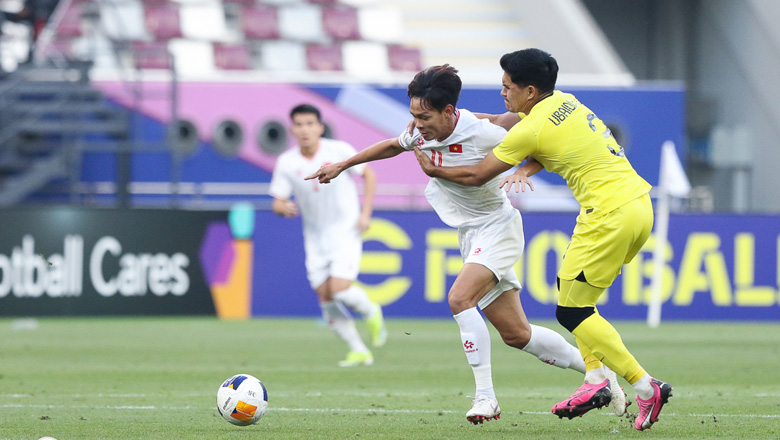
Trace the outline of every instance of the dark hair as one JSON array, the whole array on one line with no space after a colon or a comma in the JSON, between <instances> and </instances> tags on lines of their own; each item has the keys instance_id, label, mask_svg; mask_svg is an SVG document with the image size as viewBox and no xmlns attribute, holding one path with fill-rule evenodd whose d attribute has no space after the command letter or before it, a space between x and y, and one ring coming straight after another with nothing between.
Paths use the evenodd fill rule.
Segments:
<instances>
[{"instance_id":1,"label":"dark hair","mask_svg":"<svg viewBox=\"0 0 780 440\"><path fill-rule=\"evenodd\" d=\"M307 104L301 104L296 106L291 110L290 115L290 119L292 120L296 114L314 114L319 122L321 123L321 114L318 108L314 107L313 105Z\"/></svg>"},{"instance_id":2,"label":"dark hair","mask_svg":"<svg viewBox=\"0 0 780 440\"><path fill-rule=\"evenodd\" d=\"M542 50L533 48L529 48L506 54L501 57L500 62L501 67L510 77L512 82L520 86L527 86L531 85L537 88L540 93L546 93L554 91L558 72L558 65L556 60L548 53Z\"/></svg>"},{"instance_id":3,"label":"dark hair","mask_svg":"<svg viewBox=\"0 0 780 440\"><path fill-rule=\"evenodd\" d=\"M407 91L409 98L419 98L424 107L433 109L441 112L448 105L456 106L462 86L462 82L460 78L457 74L458 70L447 64L427 68L417 73L409 85Z\"/></svg>"}]
</instances>

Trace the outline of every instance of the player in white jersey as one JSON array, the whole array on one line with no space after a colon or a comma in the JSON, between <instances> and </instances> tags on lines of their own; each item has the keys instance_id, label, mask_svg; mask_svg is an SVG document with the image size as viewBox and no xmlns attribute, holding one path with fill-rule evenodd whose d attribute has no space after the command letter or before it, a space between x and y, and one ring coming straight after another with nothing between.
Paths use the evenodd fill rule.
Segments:
<instances>
[{"instance_id":1,"label":"player in white jersey","mask_svg":"<svg viewBox=\"0 0 780 440\"><path fill-rule=\"evenodd\" d=\"M278 159L273 174L269 192L274 199L272 209L276 214L290 218L302 215L307 276L318 297L323 316L329 326L349 347L347 358L338 364L342 366L372 365L374 358L357 331L349 309L361 315L366 321L375 347L385 344L386 334L381 307L370 300L365 291L353 283L357 278L362 252L361 233L367 229L371 218L373 197L375 190L375 175L371 168L363 166L352 169L351 175L363 177L365 185L363 207L361 211L356 185L353 179L342 179L335 185L326 187L302 179L324 164L339 162L357 153L348 143L321 137L324 131L319 110L307 103L294 107L290 114L293 124L291 131L300 145L283 153Z\"/></svg>"},{"instance_id":2,"label":"player in white jersey","mask_svg":"<svg viewBox=\"0 0 780 440\"><path fill-rule=\"evenodd\" d=\"M500 410L493 386L490 355L491 346L488 328L479 312L478 307L499 332L506 344L537 356L541 361L562 368L571 368L584 374L585 366L578 350L557 333L549 329L529 324L519 298L520 284L512 266L521 258L524 245L521 215L510 204L497 179L478 187L469 187L438 179L430 179L425 191L426 198L445 224L458 228L460 248L464 264L448 294L448 303L460 330L462 345L475 378L476 390L472 408L465 415L474 424L499 418ZM413 135L406 131L398 137L377 143L346 160L324 166L306 178L328 184L342 172L365 162L392 157L418 146L439 166L453 166L477 163L504 139L505 130L477 117L467 110L456 108L462 82L453 67L444 65L431 67L418 73L409 85L410 108L417 134Z\"/></svg>"}]
</instances>

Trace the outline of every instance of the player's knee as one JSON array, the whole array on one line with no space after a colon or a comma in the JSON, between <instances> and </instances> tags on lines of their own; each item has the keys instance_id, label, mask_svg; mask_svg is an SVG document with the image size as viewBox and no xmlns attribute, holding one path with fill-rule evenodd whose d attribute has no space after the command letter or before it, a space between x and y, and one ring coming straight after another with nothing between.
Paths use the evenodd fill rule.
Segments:
<instances>
[{"instance_id":1,"label":"player's knee","mask_svg":"<svg viewBox=\"0 0 780 440\"><path fill-rule=\"evenodd\" d=\"M596 312L594 307L565 307L559 305L556 310L556 317L559 323L571 333L581 323Z\"/></svg>"},{"instance_id":2,"label":"player's knee","mask_svg":"<svg viewBox=\"0 0 780 440\"><path fill-rule=\"evenodd\" d=\"M476 306L476 302L468 295L455 289L451 289L448 295L448 303L450 307L451 311L453 315L457 314L463 311Z\"/></svg>"},{"instance_id":3,"label":"player's knee","mask_svg":"<svg viewBox=\"0 0 780 440\"><path fill-rule=\"evenodd\" d=\"M510 331L500 331L503 342L507 345L518 349L522 349L529 343L531 336L531 331L530 326L518 326Z\"/></svg>"}]
</instances>

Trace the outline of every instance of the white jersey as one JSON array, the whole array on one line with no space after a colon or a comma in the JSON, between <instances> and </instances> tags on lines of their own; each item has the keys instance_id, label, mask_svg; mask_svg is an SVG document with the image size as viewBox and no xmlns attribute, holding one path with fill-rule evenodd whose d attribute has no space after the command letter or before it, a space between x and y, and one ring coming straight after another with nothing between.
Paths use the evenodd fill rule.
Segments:
<instances>
[{"instance_id":1,"label":"white jersey","mask_svg":"<svg viewBox=\"0 0 780 440\"><path fill-rule=\"evenodd\" d=\"M502 177L498 176L481 186L465 186L442 179L434 178L430 179L425 191L425 197L445 224L457 228L480 225L500 216L510 214L513 209L504 190L498 187ZM415 145L428 154L436 166L465 166L477 164L495 147L500 144L506 134L504 129L484 119L479 119L468 110L456 109L457 121L453 133L443 141L425 141L419 133L411 135L406 131L398 137L400 145L407 150L413 150Z\"/></svg>"},{"instance_id":2,"label":"white jersey","mask_svg":"<svg viewBox=\"0 0 780 440\"><path fill-rule=\"evenodd\" d=\"M284 200L294 197L303 219L305 241L332 241L327 238L335 239L347 232L356 231L356 226L360 213L360 207L356 183L349 175L342 175L327 184L320 184L316 179L304 181L304 177L314 173L323 165L342 161L356 154L356 150L346 142L321 137L319 146L314 156L310 159L302 155L299 147L290 149L279 156L272 177L269 192L272 197ZM344 174L362 175L366 166L363 163L347 170Z\"/></svg>"}]
</instances>

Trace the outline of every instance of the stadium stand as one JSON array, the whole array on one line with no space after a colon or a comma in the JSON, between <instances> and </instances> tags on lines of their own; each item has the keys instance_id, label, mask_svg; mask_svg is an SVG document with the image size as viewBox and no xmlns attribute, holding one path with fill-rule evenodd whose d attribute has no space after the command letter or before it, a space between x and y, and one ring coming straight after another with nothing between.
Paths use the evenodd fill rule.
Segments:
<instances>
[{"instance_id":1,"label":"stadium stand","mask_svg":"<svg viewBox=\"0 0 780 440\"><path fill-rule=\"evenodd\" d=\"M222 0L114 0L99 2L80 0L68 2L47 52L60 52L63 56L103 61L95 64L95 69L104 74L127 66L143 70L165 70L174 65L161 53L167 50L181 69L177 73L185 79L191 74L203 79L220 71L236 71L269 73L334 71L361 77L415 71L425 64L422 60L423 54L419 47L403 44L404 25L402 11L370 1L360 5L334 0ZM75 50L62 43L74 40ZM109 56L98 52L115 52ZM92 7L95 13L84 13Z\"/></svg>"},{"instance_id":2,"label":"stadium stand","mask_svg":"<svg viewBox=\"0 0 780 440\"><path fill-rule=\"evenodd\" d=\"M277 9L269 6L252 4L248 5L239 6L241 25L241 29L245 38L252 40L276 39L280 39L279 21ZM226 11L231 5L226 4Z\"/></svg>"},{"instance_id":3,"label":"stadium stand","mask_svg":"<svg viewBox=\"0 0 780 440\"><path fill-rule=\"evenodd\" d=\"M472 1L463 0L280 0L61 0L36 48L35 65L64 69L72 63L82 63L87 79L123 81L128 89L146 79L170 81L170 100L174 102L176 82L192 80L289 81L294 82L406 84L411 74L428 65L450 63L461 69L463 80L484 84L495 84L499 68L496 61L501 54L534 44L536 28L522 18L521 5L509 0L483 0L476 9ZM567 3L577 0L558 0L555 5ZM547 23L548 32L560 32ZM27 185L31 192L35 185Z\"/></svg>"},{"instance_id":4,"label":"stadium stand","mask_svg":"<svg viewBox=\"0 0 780 440\"><path fill-rule=\"evenodd\" d=\"M342 51L340 46L336 45L308 45L306 49L307 63L309 69L319 71L341 71L344 69L343 64Z\"/></svg>"}]
</instances>

